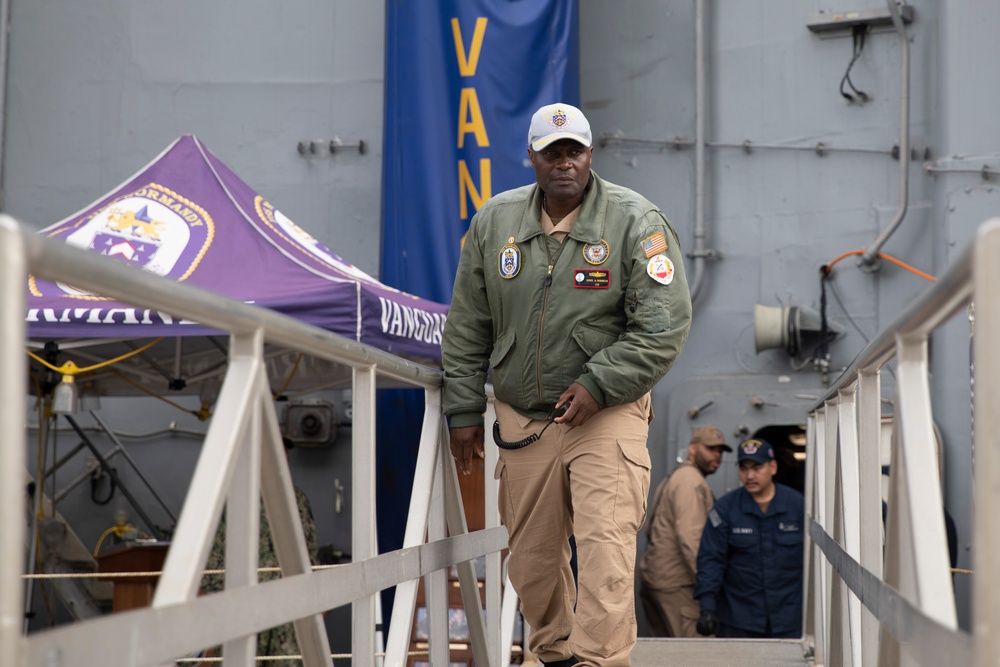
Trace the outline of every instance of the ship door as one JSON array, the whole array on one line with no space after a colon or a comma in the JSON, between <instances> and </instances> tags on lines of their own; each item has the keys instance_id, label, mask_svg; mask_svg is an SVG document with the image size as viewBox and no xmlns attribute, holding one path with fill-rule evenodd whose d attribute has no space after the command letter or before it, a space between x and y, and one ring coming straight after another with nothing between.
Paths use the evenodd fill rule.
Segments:
<instances>
[{"instance_id":1,"label":"ship door","mask_svg":"<svg viewBox=\"0 0 1000 667\"><path fill-rule=\"evenodd\" d=\"M806 439L805 426L800 424L772 424L760 428L754 432L753 437L765 440L773 446L778 464L778 471L773 480L805 494L805 487Z\"/></svg>"}]
</instances>

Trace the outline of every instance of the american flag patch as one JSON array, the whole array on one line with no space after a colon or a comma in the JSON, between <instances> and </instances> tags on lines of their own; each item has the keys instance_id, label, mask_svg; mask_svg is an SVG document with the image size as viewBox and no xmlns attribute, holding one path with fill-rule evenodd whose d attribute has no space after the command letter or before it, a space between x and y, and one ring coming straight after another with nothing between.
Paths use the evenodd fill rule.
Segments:
<instances>
[{"instance_id":1,"label":"american flag patch","mask_svg":"<svg viewBox=\"0 0 1000 667\"><path fill-rule=\"evenodd\" d=\"M657 233L641 241L641 245L645 255L648 258L666 250L667 246L663 233Z\"/></svg>"}]
</instances>

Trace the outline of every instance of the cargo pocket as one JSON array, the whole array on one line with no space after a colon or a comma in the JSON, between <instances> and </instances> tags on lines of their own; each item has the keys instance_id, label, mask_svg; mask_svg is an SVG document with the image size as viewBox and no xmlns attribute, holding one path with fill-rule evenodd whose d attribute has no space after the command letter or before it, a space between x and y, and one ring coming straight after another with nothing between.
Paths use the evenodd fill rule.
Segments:
<instances>
[{"instance_id":1,"label":"cargo pocket","mask_svg":"<svg viewBox=\"0 0 1000 667\"><path fill-rule=\"evenodd\" d=\"M492 352L489 359L490 366L495 369L500 365L512 347L515 341L515 330L510 330L498 338L494 344Z\"/></svg>"},{"instance_id":2,"label":"cargo pocket","mask_svg":"<svg viewBox=\"0 0 1000 667\"><path fill-rule=\"evenodd\" d=\"M614 513L614 520L620 529L632 533L637 533L645 519L651 464L648 450L644 443L618 440L617 444L620 451Z\"/></svg>"},{"instance_id":3,"label":"cargo pocket","mask_svg":"<svg viewBox=\"0 0 1000 667\"><path fill-rule=\"evenodd\" d=\"M687 638L697 638L701 636L697 632L697 623L700 617L700 606L696 600L692 605L685 605L680 607L680 615L682 628L680 629L680 633L676 633L675 636Z\"/></svg>"},{"instance_id":4,"label":"cargo pocket","mask_svg":"<svg viewBox=\"0 0 1000 667\"><path fill-rule=\"evenodd\" d=\"M492 381L496 395L502 396L516 395L518 375L515 368L511 374L512 369L508 368L511 364L503 363L513 357L510 353L515 343L515 330L509 330L496 340L489 358L489 366L492 370ZM508 384L513 385L508 388Z\"/></svg>"}]
</instances>

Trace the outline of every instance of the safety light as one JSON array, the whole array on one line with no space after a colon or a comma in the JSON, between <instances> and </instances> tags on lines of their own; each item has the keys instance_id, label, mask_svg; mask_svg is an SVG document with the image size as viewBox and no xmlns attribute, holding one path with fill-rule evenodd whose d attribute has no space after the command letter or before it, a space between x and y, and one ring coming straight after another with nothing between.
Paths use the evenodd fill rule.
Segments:
<instances>
[{"instance_id":1,"label":"safety light","mask_svg":"<svg viewBox=\"0 0 1000 667\"><path fill-rule=\"evenodd\" d=\"M75 414L78 410L78 391L72 375L64 375L61 382L56 388L53 394L52 408L52 412L58 414Z\"/></svg>"},{"instance_id":2,"label":"safety light","mask_svg":"<svg viewBox=\"0 0 1000 667\"><path fill-rule=\"evenodd\" d=\"M218 398L221 384L217 378L208 378L202 382L199 393L200 409L194 413L200 421L207 421L212 415L212 407L216 402Z\"/></svg>"}]
</instances>

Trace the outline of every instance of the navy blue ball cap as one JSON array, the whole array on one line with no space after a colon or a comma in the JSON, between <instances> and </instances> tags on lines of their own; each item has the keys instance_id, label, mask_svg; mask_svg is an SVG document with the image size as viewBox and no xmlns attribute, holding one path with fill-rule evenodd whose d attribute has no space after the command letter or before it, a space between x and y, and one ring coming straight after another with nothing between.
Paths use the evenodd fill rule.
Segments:
<instances>
[{"instance_id":1,"label":"navy blue ball cap","mask_svg":"<svg viewBox=\"0 0 1000 667\"><path fill-rule=\"evenodd\" d=\"M749 460L759 463L765 463L776 459L773 447L767 441L755 438L744 441L738 446L738 462Z\"/></svg>"}]
</instances>

